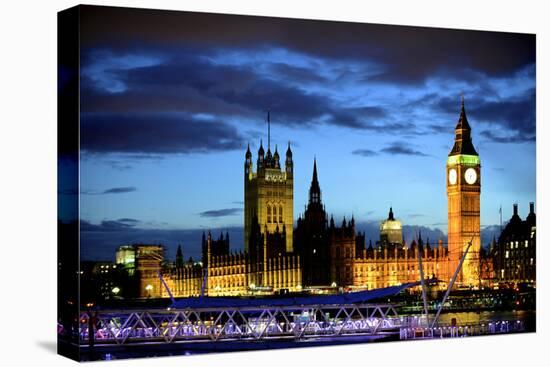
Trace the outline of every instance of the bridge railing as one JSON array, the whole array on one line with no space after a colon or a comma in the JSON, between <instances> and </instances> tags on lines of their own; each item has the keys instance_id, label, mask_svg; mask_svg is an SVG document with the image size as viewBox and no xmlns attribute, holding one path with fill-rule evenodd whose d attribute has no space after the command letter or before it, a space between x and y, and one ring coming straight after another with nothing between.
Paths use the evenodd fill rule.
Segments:
<instances>
[{"instance_id":1,"label":"bridge railing","mask_svg":"<svg viewBox=\"0 0 550 367\"><path fill-rule=\"evenodd\" d=\"M420 326L414 327L402 327L400 330L400 340L413 339L453 338L462 337L498 334L520 332L525 331L525 326L522 320L502 320L504 321L487 322L485 323L458 325L459 326L449 325L440 325L436 327L424 327Z\"/></svg>"},{"instance_id":2,"label":"bridge railing","mask_svg":"<svg viewBox=\"0 0 550 367\"><path fill-rule=\"evenodd\" d=\"M380 332L400 328L403 322L391 304L355 304L353 305L322 305L302 307L295 306L287 307L237 308L186 309L99 311L83 312L80 317L79 338L81 344L121 344L147 342L171 343L204 340L216 341L242 339L254 340L280 338L300 338L362 334L376 334ZM92 340L89 339L92 331Z\"/></svg>"}]
</instances>

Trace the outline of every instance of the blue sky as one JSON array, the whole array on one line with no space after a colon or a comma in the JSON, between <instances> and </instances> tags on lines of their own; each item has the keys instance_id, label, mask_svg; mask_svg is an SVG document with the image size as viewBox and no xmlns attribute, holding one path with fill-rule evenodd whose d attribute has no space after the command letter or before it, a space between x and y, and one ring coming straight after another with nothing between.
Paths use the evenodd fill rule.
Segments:
<instances>
[{"instance_id":1,"label":"blue sky","mask_svg":"<svg viewBox=\"0 0 550 367\"><path fill-rule=\"evenodd\" d=\"M283 155L289 140L294 154L295 174L295 218L304 210L315 156L326 209L338 219L353 214L358 222L376 223L386 216L390 204L404 224L446 231L447 207L445 188L445 161L452 146L460 105L460 96L463 92L473 140L482 162L481 222L484 227L499 223L498 207L502 204L504 220L511 216L512 203L520 203L520 214L525 215L529 201L535 201L535 37L531 35L266 18L172 12L163 13L101 7L83 9L81 36L81 214L84 258L111 258L115 247L129 241L160 239L172 248L178 242L196 256L199 238L193 239L201 230L242 227L243 175L244 153L249 142L255 161L260 140L267 141L266 110L271 109L272 141ZM242 248L238 234L231 247Z\"/></svg>"}]
</instances>

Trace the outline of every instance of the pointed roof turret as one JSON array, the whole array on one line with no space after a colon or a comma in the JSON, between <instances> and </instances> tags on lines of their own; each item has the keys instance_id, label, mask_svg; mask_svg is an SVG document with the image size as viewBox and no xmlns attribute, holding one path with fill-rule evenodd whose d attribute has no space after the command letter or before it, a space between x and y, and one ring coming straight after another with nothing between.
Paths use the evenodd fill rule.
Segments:
<instances>
[{"instance_id":1,"label":"pointed roof turret","mask_svg":"<svg viewBox=\"0 0 550 367\"><path fill-rule=\"evenodd\" d=\"M388 220L394 220L394 215L391 205L390 208L388 218Z\"/></svg>"},{"instance_id":2,"label":"pointed roof turret","mask_svg":"<svg viewBox=\"0 0 550 367\"><path fill-rule=\"evenodd\" d=\"M260 147L258 151L258 155L260 158L260 155L263 159L264 154L264 150L262 140L260 140Z\"/></svg>"},{"instance_id":3,"label":"pointed roof turret","mask_svg":"<svg viewBox=\"0 0 550 367\"><path fill-rule=\"evenodd\" d=\"M314 157L314 162L313 175L312 182L318 182L317 171L316 161L316 157Z\"/></svg>"},{"instance_id":4,"label":"pointed roof turret","mask_svg":"<svg viewBox=\"0 0 550 367\"><path fill-rule=\"evenodd\" d=\"M473 145L471 138L471 128L468 122L464 105L464 97L462 94L461 101L461 110L459 118L457 124L455 128L455 142L453 147L449 155L450 156L462 154L467 155L473 155L477 156L478 154Z\"/></svg>"},{"instance_id":5,"label":"pointed roof turret","mask_svg":"<svg viewBox=\"0 0 550 367\"><path fill-rule=\"evenodd\" d=\"M245 156L247 159L252 158L252 154L250 150L250 144L248 143L246 154Z\"/></svg>"},{"instance_id":6,"label":"pointed roof turret","mask_svg":"<svg viewBox=\"0 0 550 367\"><path fill-rule=\"evenodd\" d=\"M314 158L314 163L312 179L309 192L309 203L312 204L321 204L321 193L320 186L318 180L316 161L316 158Z\"/></svg>"},{"instance_id":7,"label":"pointed roof turret","mask_svg":"<svg viewBox=\"0 0 550 367\"><path fill-rule=\"evenodd\" d=\"M462 94L461 97L461 110L458 122L457 121L456 130L460 129L469 130L471 131L471 128L468 122L465 110L464 98L464 94Z\"/></svg>"},{"instance_id":8,"label":"pointed roof turret","mask_svg":"<svg viewBox=\"0 0 550 367\"><path fill-rule=\"evenodd\" d=\"M273 158L274 168L280 168L280 157L278 152L277 145L275 145L275 150Z\"/></svg>"},{"instance_id":9,"label":"pointed roof turret","mask_svg":"<svg viewBox=\"0 0 550 367\"><path fill-rule=\"evenodd\" d=\"M290 140L288 143L288 147L286 153L286 157L288 158L292 158L292 153L290 145Z\"/></svg>"}]
</instances>

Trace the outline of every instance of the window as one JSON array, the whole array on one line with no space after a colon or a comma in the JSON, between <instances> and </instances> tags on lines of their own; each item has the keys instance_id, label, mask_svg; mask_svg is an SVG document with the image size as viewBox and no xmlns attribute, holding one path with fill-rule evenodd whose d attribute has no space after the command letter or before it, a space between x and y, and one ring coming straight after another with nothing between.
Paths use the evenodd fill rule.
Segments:
<instances>
[{"instance_id":1,"label":"window","mask_svg":"<svg viewBox=\"0 0 550 367\"><path fill-rule=\"evenodd\" d=\"M273 208L273 222L276 223L277 223L277 208L275 205Z\"/></svg>"},{"instance_id":2,"label":"window","mask_svg":"<svg viewBox=\"0 0 550 367\"><path fill-rule=\"evenodd\" d=\"M267 222L270 223L271 223L271 206L268 205L267 208Z\"/></svg>"},{"instance_id":3,"label":"window","mask_svg":"<svg viewBox=\"0 0 550 367\"><path fill-rule=\"evenodd\" d=\"M283 209L282 204L279 208L279 222L282 223L283 223Z\"/></svg>"},{"instance_id":4,"label":"window","mask_svg":"<svg viewBox=\"0 0 550 367\"><path fill-rule=\"evenodd\" d=\"M505 256L506 259L510 258L509 257L509 251L506 251Z\"/></svg>"}]
</instances>

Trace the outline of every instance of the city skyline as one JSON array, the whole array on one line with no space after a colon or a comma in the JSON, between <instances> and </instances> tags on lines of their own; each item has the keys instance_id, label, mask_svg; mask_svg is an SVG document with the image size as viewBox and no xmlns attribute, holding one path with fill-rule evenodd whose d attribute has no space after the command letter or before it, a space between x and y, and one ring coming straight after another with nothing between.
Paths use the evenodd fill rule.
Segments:
<instances>
[{"instance_id":1,"label":"city skyline","mask_svg":"<svg viewBox=\"0 0 550 367\"><path fill-rule=\"evenodd\" d=\"M375 223L387 217L390 205L405 225L423 226L446 233L445 161L453 143L453 132L460 110L460 94L464 93L474 142L483 168L481 227L498 225L500 205L504 221L510 217L513 203L520 203L520 214L527 214L527 204L535 199L535 86L534 37L530 35L361 24L351 24L353 36L338 22L310 22L311 31L297 32L297 20L230 16L178 13L181 24L209 24L209 31L195 26L166 27L173 19L170 13L161 13L167 22L148 23L146 35L135 26L138 12L93 34L85 31L99 21L92 13L83 22L81 138L81 209L83 246L93 248L101 231L118 243L148 231L163 239L162 231L223 229L243 226L242 164L248 142L255 161L260 140L267 141L265 110L271 109L272 150L276 143L282 156L289 140L294 154L294 220L304 210L315 156L325 205L337 220L353 214L358 223ZM259 36L246 31L251 28L262 29ZM232 248L242 248L242 244L232 242ZM322 44L317 35L325 34Z\"/></svg>"}]
</instances>

